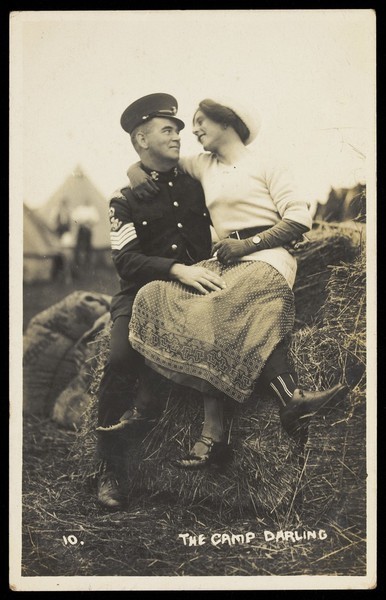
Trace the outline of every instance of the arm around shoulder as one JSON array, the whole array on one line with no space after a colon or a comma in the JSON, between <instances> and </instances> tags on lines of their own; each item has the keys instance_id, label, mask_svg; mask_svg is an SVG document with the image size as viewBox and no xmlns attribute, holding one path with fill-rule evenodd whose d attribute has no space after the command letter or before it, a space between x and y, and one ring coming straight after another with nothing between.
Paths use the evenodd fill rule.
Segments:
<instances>
[{"instance_id":1,"label":"arm around shoulder","mask_svg":"<svg viewBox=\"0 0 386 600\"><path fill-rule=\"evenodd\" d=\"M141 167L141 163L139 162L130 165L127 171L127 175L129 180L129 184L131 188L135 194L139 199L144 199L152 197L157 194L160 190L156 183Z\"/></svg>"}]
</instances>

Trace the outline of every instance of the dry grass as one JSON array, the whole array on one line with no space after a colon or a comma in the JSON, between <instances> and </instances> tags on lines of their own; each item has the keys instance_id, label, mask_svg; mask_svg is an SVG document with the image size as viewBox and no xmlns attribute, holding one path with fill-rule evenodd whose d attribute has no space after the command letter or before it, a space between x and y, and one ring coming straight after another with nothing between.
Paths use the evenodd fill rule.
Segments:
<instances>
[{"instance_id":1,"label":"dry grass","mask_svg":"<svg viewBox=\"0 0 386 600\"><path fill-rule=\"evenodd\" d=\"M84 423L78 434L58 430L49 420L42 423L32 420L26 421L25 500L26 505L24 521L26 574L79 575L295 575L303 574L364 575L366 570L365 483L366 479L365 448L365 287L364 252L354 248L350 236L342 243L351 256L350 261L326 264L329 280L317 318L297 331L292 337L291 356L302 385L310 389L322 389L342 380L350 384L350 393L343 404L311 421L308 438L302 442L289 438L280 426L277 402L256 394L246 406L234 410L226 406L234 452L233 462L225 468L196 472L182 471L173 466L172 459L188 448L196 438L203 418L201 402L196 393L164 383L159 390L165 409L158 426L140 443L135 439L127 440L127 466L129 475L128 510L111 515L102 513L95 503L95 479L99 466L94 456L96 411L95 395L108 349L108 335L105 329L95 342L98 346L90 394L94 399L84 415ZM250 544L216 547L209 543L201 547L184 547L178 533L203 534L230 532L255 531L256 537ZM289 543L264 541L263 530L325 528L328 537L322 541ZM62 545L60 536L75 533L84 545L71 547ZM328 229L328 241L334 249L336 233ZM39 452L33 444L38 431L42 431Z\"/></svg>"},{"instance_id":2,"label":"dry grass","mask_svg":"<svg viewBox=\"0 0 386 600\"><path fill-rule=\"evenodd\" d=\"M101 510L96 503L94 491L82 481L71 458L73 440L76 434L58 429L50 420L42 420L29 416L25 423L23 518L23 576L193 576L310 575L363 575L365 571L365 539L348 528L328 522L328 539L292 543L264 541L264 529L272 530L270 522L250 515L243 518L233 516L228 518L204 504L182 505L179 499L132 497L128 510L111 514ZM249 543L230 546L226 543L215 546L210 543L212 533L241 533L254 532L256 537ZM184 546L178 535L183 533L207 536L204 546ZM78 541L76 545L64 544L63 536L76 535ZM308 528L314 529L314 523L308 522Z\"/></svg>"}]
</instances>

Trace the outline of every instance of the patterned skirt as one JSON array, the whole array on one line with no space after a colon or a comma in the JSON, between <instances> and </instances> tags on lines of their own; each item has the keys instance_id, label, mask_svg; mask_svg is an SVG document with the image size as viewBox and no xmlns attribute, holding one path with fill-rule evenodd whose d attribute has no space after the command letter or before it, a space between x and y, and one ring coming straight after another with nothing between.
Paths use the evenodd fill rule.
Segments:
<instances>
[{"instance_id":1,"label":"patterned skirt","mask_svg":"<svg viewBox=\"0 0 386 600\"><path fill-rule=\"evenodd\" d=\"M224 394L241 403L245 402L251 394L255 383L267 359L278 344L293 329L295 312L293 293L284 278L270 265L261 261L245 261L230 267L224 266L217 261L210 260L197 263L219 274L226 284L226 289L203 295L177 282L154 281L144 286L137 294L130 323L129 338L131 345L146 358L146 362L154 369L172 380L210 394Z\"/></svg>"}]
</instances>

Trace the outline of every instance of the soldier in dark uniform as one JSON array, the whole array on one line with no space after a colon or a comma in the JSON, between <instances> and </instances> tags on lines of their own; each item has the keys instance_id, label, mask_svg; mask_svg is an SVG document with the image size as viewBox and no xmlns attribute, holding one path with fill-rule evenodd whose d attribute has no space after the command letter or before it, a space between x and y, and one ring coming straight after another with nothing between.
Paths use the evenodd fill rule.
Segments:
<instances>
[{"instance_id":1,"label":"soldier in dark uniform","mask_svg":"<svg viewBox=\"0 0 386 600\"><path fill-rule=\"evenodd\" d=\"M167 94L151 94L136 101L125 110L121 118L121 126L130 134L133 145L141 159L141 166L156 181L160 191L149 201L138 200L129 187L123 187L114 194L110 202L111 244L113 261L120 278L120 291L114 297L111 305L112 325L110 357L105 367L98 394L98 453L103 462L103 469L98 484L98 501L106 507L116 510L122 506L122 496L118 482L123 450L120 429L134 427L152 420L159 409L153 401L153 381L155 374L145 365L143 357L133 350L128 341L128 328L135 295L142 286L155 279L175 280L192 287L202 294L222 288L224 284L216 274L209 270L193 264L210 256L211 246L210 221L200 183L177 169L180 150L179 132L185 125L176 116L178 104L175 98ZM137 378L139 383L134 407L128 407L128 399L131 387Z\"/></svg>"}]
</instances>

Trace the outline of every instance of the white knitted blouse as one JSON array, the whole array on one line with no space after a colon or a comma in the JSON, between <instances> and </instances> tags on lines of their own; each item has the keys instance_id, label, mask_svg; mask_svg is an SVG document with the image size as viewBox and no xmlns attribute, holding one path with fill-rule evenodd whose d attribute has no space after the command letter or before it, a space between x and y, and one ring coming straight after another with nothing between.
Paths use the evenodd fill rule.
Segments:
<instances>
[{"instance_id":1,"label":"white knitted blouse","mask_svg":"<svg viewBox=\"0 0 386 600\"><path fill-rule=\"evenodd\" d=\"M273 226L283 218L300 223L310 229L312 225L312 219L306 201L302 200L298 194L289 169L271 158L263 158L260 154L247 150L243 158L232 165L226 165L218 161L215 154L205 153L181 158L179 162L181 169L200 181L204 189L206 202L216 234L220 240L227 237L232 231L261 226ZM281 247L258 251L239 260L261 260L270 264L282 274L292 289L295 280L296 272L296 260L286 249Z\"/></svg>"}]
</instances>

